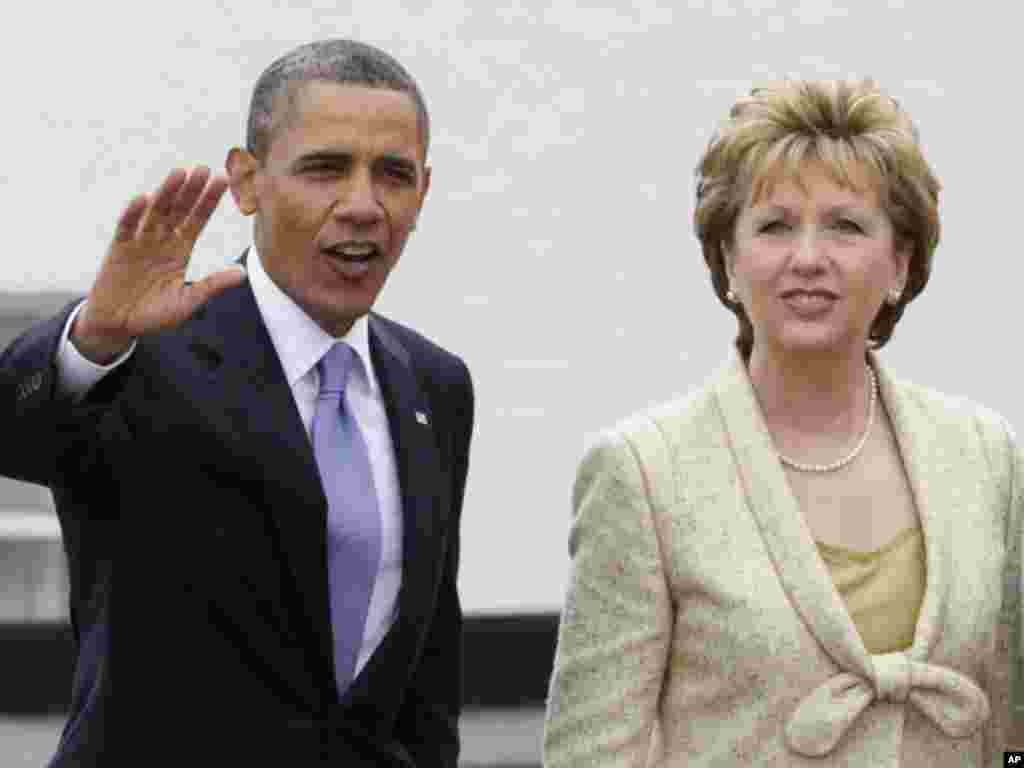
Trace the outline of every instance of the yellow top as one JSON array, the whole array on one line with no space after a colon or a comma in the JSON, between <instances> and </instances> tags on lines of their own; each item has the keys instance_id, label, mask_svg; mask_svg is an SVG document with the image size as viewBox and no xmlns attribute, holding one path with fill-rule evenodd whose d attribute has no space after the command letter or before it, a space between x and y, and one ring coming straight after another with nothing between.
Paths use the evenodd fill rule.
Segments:
<instances>
[{"instance_id":1,"label":"yellow top","mask_svg":"<svg viewBox=\"0 0 1024 768\"><path fill-rule=\"evenodd\" d=\"M861 552L828 545L817 542L818 549L849 612L869 654L882 654L904 650L910 647L926 587L925 555L921 528L907 528L886 546L873 552Z\"/></svg>"}]
</instances>

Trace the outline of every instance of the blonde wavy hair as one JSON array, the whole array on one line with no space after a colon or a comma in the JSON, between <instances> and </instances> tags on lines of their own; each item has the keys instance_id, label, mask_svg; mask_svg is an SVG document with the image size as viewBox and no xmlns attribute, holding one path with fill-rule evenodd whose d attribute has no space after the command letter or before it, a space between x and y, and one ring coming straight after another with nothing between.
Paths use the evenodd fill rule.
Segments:
<instances>
[{"instance_id":1,"label":"blonde wavy hair","mask_svg":"<svg viewBox=\"0 0 1024 768\"><path fill-rule=\"evenodd\" d=\"M897 247L910 249L908 280L897 305L884 304L870 329L869 344L877 350L888 341L907 304L922 292L929 279L933 254L939 240L938 194L941 186L923 156L915 126L896 100L884 94L872 79L819 81L789 80L758 87L734 104L727 119L720 125L698 165L695 227L718 299L739 318L738 347L747 358L753 345L753 328L741 304L727 301L728 280L724 247L732 243L736 219L745 206L758 199L780 175L799 179L800 170L809 162L821 162L832 171L837 183L852 187L851 170L854 165L863 166L876 186L881 204L893 224Z\"/></svg>"}]
</instances>

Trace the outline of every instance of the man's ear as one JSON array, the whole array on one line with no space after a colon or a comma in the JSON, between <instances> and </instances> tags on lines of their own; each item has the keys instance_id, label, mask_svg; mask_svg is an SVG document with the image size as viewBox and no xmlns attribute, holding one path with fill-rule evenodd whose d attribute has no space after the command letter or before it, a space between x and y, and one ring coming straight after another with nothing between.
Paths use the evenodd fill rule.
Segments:
<instances>
[{"instance_id":1,"label":"man's ear","mask_svg":"<svg viewBox=\"0 0 1024 768\"><path fill-rule=\"evenodd\" d=\"M259 164L256 158L249 152L238 147L234 147L229 151L225 164L227 174L232 195L240 212L244 215L252 215L257 209L257 199L256 178Z\"/></svg>"},{"instance_id":2,"label":"man's ear","mask_svg":"<svg viewBox=\"0 0 1024 768\"><path fill-rule=\"evenodd\" d=\"M424 166L423 179L423 187L421 192L416 216L418 222L418 218L430 187L431 175L431 166ZM413 222L412 229L416 228L416 221Z\"/></svg>"},{"instance_id":3,"label":"man's ear","mask_svg":"<svg viewBox=\"0 0 1024 768\"><path fill-rule=\"evenodd\" d=\"M424 183L423 190L421 195L420 204L422 206L430 187L432 172L432 166L424 166Z\"/></svg>"}]
</instances>

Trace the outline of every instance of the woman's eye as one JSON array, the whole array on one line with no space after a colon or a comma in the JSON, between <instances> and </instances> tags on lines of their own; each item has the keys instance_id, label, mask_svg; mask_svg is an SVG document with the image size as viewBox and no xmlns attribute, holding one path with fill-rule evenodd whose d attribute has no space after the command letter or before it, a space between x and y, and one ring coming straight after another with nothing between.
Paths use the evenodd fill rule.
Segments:
<instances>
[{"instance_id":1,"label":"woman's eye","mask_svg":"<svg viewBox=\"0 0 1024 768\"><path fill-rule=\"evenodd\" d=\"M849 219L838 219L835 224L836 228L843 232L850 233L860 233L864 230L857 223Z\"/></svg>"},{"instance_id":2,"label":"woman's eye","mask_svg":"<svg viewBox=\"0 0 1024 768\"><path fill-rule=\"evenodd\" d=\"M765 233L769 234L782 232L787 229L787 225L782 220L776 220L774 221L766 222L760 226L758 231L761 233Z\"/></svg>"}]
</instances>

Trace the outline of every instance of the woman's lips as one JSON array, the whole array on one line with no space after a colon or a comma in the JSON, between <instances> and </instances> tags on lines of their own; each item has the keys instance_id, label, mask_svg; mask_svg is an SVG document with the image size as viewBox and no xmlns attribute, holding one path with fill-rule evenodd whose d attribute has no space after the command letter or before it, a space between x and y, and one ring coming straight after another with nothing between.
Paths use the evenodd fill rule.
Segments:
<instances>
[{"instance_id":1,"label":"woman's lips","mask_svg":"<svg viewBox=\"0 0 1024 768\"><path fill-rule=\"evenodd\" d=\"M839 297L823 292L790 292L782 296L784 303L793 311L801 317L816 317L829 311L837 301Z\"/></svg>"}]
</instances>

